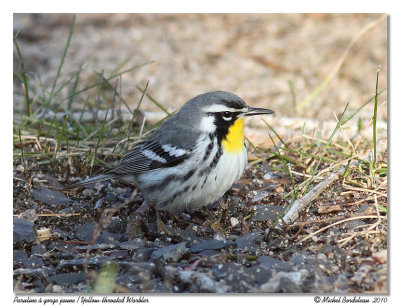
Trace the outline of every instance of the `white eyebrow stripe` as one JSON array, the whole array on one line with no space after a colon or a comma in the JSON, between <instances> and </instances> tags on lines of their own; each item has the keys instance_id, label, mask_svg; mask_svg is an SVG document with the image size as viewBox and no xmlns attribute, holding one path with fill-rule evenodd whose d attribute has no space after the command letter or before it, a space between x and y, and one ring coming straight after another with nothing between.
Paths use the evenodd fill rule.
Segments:
<instances>
[{"instance_id":1,"label":"white eyebrow stripe","mask_svg":"<svg viewBox=\"0 0 400 306\"><path fill-rule=\"evenodd\" d=\"M206 112L212 112L210 113L217 112L222 112L226 111L233 112L244 112L248 110L248 108L246 107L239 109L228 107L224 105L220 104L214 104L216 105L211 105L204 108L203 110Z\"/></svg>"},{"instance_id":2,"label":"white eyebrow stripe","mask_svg":"<svg viewBox=\"0 0 400 306\"><path fill-rule=\"evenodd\" d=\"M185 154L186 154L186 150L179 148L171 146L171 145L166 144L162 146L162 149L166 152L168 152L170 156L180 157L181 156Z\"/></svg>"}]
</instances>

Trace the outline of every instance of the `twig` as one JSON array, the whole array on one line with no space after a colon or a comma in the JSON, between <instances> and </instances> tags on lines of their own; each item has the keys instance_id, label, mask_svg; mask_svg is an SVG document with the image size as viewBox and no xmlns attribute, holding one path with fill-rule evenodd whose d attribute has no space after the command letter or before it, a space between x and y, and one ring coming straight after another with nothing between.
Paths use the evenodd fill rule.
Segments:
<instances>
[{"instance_id":1,"label":"twig","mask_svg":"<svg viewBox=\"0 0 400 306\"><path fill-rule=\"evenodd\" d=\"M377 218L377 215L364 215L362 216L352 217L347 219L341 220L329 225L318 230L317 231L310 234L301 240L299 241L301 242L305 241L318 234L332 227L340 224L346 222L354 220L365 219Z\"/></svg>"},{"instance_id":2,"label":"twig","mask_svg":"<svg viewBox=\"0 0 400 306\"><path fill-rule=\"evenodd\" d=\"M352 239L355 237L364 235L365 234L378 234L381 232L377 230L369 230L367 229L366 231L358 232L353 233L350 237L344 238L336 241L341 248L346 244Z\"/></svg>"},{"instance_id":3,"label":"twig","mask_svg":"<svg viewBox=\"0 0 400 306\"><path fill-rule=\"evenodd\" d=\"M37 214L37 217L66 217L75 216L79 216L82 214L80 213L57 213L59 214L53 213L45 213L43 214ZM21 215L17 214L13 214L13 217L18 217Z\"/></svg>"},{"instance_id":4,"label":"twig","mask_svg":"<svg viewBox=\"0 0 400 306\"><path fill-rule=\"evenodd\" d=\"M387 197L387 195L383 193L379 192L378 191L364 188L355 187L345 184L341 185L346 189L348 190L364 192L368 193L372 193L380 196Z\"/></svg>"},{"instance_id":5,"label":"twig","mask_svg":"<svg viewBox=\"0 0 400 306\"><path fill-rule=\"evenodd\" d=\"M82 214L80 213L61 213L57 214L53 213L55 214L39 214L36 216L41 217L66 217L75 216L79 216Z\"/></svg>"},{"instance_id":6,"label":"twig","mask_svg":"<svg viewBox=\"0 0 400 306\"><path fill-rule=\"evenodd\" d=\"M282 219L285 223L290 224L294 222L299 216L301 211L304 211L309 204L314 200L327 188L344 173L346 167L342 166L338 171L332 172L328 178L321 182L310 190L306 195L301 198L296 200L291 206L287 212ZM352 187L347 185L343 185L345 187L360 191L374 193L380 196L385 196L385 194L378 192L374 190ZM360 158L363 160L371 160L371 152ZM349 165L351 166L357 166L360 161L356 160ZM383 146L379 146L382 141L377 144L380 149Z\"/></svg>"},{"instance_id":7,"label":"twig","mask_svg":"<svg viewBox=\"0 0 400 306\"><path fill-rule=\"evenodd\" d=\"M21 132L19 128L18 133L19 131L19 137L21 149L21 165L24 166L25 166L24 153L23 147L22 144Z\"/></svg>"},{"instance_id":8,"label":"twig","mask_svg":"<svg viewBox=\"0 0 400 306\"><path fill-rule=\"evenodd\" d=\"M93 246L100 235L103 229L107 228L108 225L111 220L111 219L116 212L131 202L132 202L137 193L137 189L133 190L129 198L125 199L125 201L121 204L119 206L104 210L100 218L100 219L99 223L97 223L94 229L92 237L92 241L89 244L89 246L85 254L83 265L84 270L86 274L91 276L91 277L95 278L97 274L91 273L89 272L88 265L88 260L90 256L90 252L92 251Z\"/></svg>"},{"instance_id":9,"label":"twig","mask_svg":"<svg viewBox=\"0 0 400 306\"><path fill-rule=\"evenodd\" d=\"M314 175L315 176L309 175L309 178L303 182L299 185L299 188L301 188L306 185L309 184L310 181L318 179L319 180L324 180L322 177L323 174L331 171L335 168L337 168L339 164L344 164L353 159L354 158L349 158L330 166L326 168L321 170L319 173ZM284 196L284 198L286 198L294 191L291 191ZM341 168L345 169L346 168L342 165Z\"/></svg>"},{"instance_id":10,"label":"twig","mask_svg":"<svg viewBox=\"0 0 400 306\"><path fill-rule=\"evenodd\" d=\"M335 181L339 178L339 173L333 171L328 178L318 184L309 191L306 195L301 198L297 199L292 205L289 210L282 219L286 223L293 223L299 216L300 212L304 210L306 206L314 200L327 188Z\"/></svg>"},{"instance_id":11,"label":"twig","mask_svg":"<svg viewBox=\"0 0 400 306\"><path fill-rule=\"evenodd\" d=\"M349 237L336 241L341 244L338 245L341 247L343 247L348 242L352 239L357 236L364 235L365 233L366 237L368 234L378 234L382 231L376 230L372 230L378 227L381 223L381 218L382 218L379 212L377 197L378 196L374 195L375 205L376 211L377 221L371 225L366 224L365 226L369 226L368 227L365 231L361 232L356 232L349 236ZM356 229L355 227L354 231Z\"/></svg>"}]
</instances>

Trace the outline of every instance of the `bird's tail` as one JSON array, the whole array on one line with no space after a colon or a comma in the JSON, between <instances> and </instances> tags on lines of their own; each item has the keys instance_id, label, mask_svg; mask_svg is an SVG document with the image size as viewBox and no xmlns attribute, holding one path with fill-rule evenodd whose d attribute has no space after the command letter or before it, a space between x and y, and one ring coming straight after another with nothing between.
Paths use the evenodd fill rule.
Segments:
<instances>
[{"instance_id":1,"label":"bird's tail","mask_svg":"<svg viewBox=\"0 0 400 306\"><path fill-rule=\"evenodd\" d=\"M93 183L104 181L108 180L113 178L113 175L107 174L100 174L92 177L90 177L79 182L66 187L63 188L65 189L73 189L87 185Z\"/></svg>"}]
</instances>

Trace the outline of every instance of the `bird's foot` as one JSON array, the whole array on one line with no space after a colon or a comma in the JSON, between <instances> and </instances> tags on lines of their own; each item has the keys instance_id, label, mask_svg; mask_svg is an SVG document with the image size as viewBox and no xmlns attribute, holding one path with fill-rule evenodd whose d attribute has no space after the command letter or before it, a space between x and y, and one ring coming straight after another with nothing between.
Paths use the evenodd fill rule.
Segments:
<instances>
[{"instance_id":1,"label":"bird's foot","mask_svg":"<svg viewBox=\"0 0 400 306\"><path fill-rule=\"evenodd\" d=\"M130 239L137 238L140 234L142 232L142 228L144 221L145 216L151 207L144 201L140 207L131 215L132 217L127 226L126 232L125 232L124 236L126 239Z\"/></svg>"},{"instance_id":2,"label":"bird's foot","mask_svg":"<svg viewBox=\"0 0 400 306\"><path fill-rule=\"evenodd\" d=\"M159 211L156 211L157 221L157 227L159 232L164 232L167 236L172 237L173 235L169 229L167 227L162 220L160 216Z\"/></svg>"}]
</instances>

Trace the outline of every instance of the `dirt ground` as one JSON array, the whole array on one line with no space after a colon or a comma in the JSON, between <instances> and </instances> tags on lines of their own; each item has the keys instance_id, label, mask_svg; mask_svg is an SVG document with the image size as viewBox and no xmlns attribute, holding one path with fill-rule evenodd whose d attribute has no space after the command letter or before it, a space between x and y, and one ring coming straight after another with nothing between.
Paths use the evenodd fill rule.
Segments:
<instances>
[{"instance_id":1,"label":"dirt ground","mask_svg":"<svg viewBox=\"0 0 400 306\"><path fill-rule=\"evenodd\" d=\"M141 94L136 88L136 84L142 87L150 80L148 92L158 101L171 110L175 110L191 97L209 91L224 90L236 93L250 105L267 107L276 110L279 116L290 117L294 116L334 120L333 112L340 113L349 101L349 109L356 109L374 94L377 67L381 65L379 88L387 87L387 22L383 15L375 14L78 14L69 52L63 68L64 78L75 73L82 64L81 80L84 84L93 79L96 71L109 75L118 67L122 67L119 71L147 62L154 61L132 73L124 74L122 80L122 93L131 106L136 106ZM19 32L21 49L29 70L43 83L49 85L55 77L66 42L72 18L70 14L47 14L31 15L15 14L14 19L14 29ZM343 63L331 81L313 101L295 114L292 104L293 99L288 81L292 82L297 102L301 102L311 94L334 69L353 39L354 41L344 58ZM141 107L146 110L159 110L147 100ZM371 117L372 106L368 106L363 112L364 116ZM385 119L387 115L384 108L379 116ZM385 19L372 26L381 16ZM386 95L382 94L381 101L386 101Z\"/></svg>"}]
</instances>

